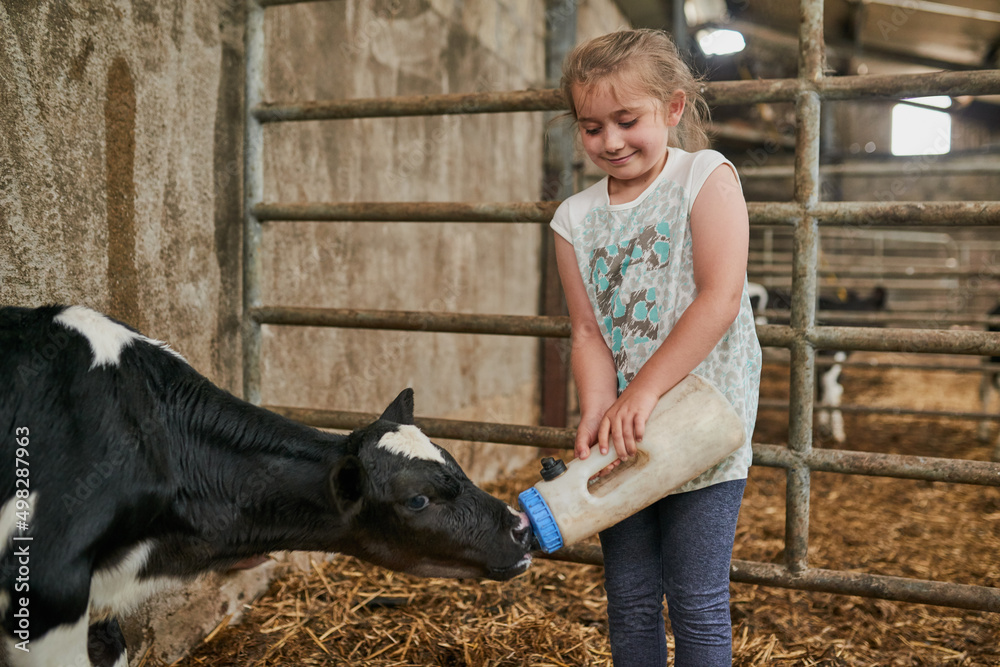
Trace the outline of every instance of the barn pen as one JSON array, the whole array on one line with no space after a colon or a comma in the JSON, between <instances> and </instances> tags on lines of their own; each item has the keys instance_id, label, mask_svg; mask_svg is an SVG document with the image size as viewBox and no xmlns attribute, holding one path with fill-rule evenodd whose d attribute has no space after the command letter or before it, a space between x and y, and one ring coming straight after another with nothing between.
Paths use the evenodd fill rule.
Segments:
<instances>
[{"instance_id":1,"label":"barn pen","mask_svg":"<svg viewBox=\"0 0 1000 667\"><path fill-rule=\"evenodd\" d=\"M569 330L551 257L549 220L559 200L590 183L565 125L547 123L564 110L554 81L563 55L574 43L626 23L667 27L694 53L697 30L727 25L744 33L757 70L725 59L705 86L719 147L739 169L751 216L750 280L793 293L789 322L758 327L767 356L754 456L731 569L735 657L738 665L1000 665L1000 467L974 435L979 421L1000 427L999 413L977 402L982 359L1000 354L1000 335L985 331L1000 293L1000 171L997 167L1000 19L994 0L463 0L115 0L0 1L0 302L14 303L86 302L175 345L229 391L308 425L346 431L376 417L374 396L415 384L417 423L494 482L482 486L508 502L537 479L539 450L570 457L574 394L566 368ZM312 554L312 568L289 569L283 555L261 568L206 580L133 616L133 667L168 665L201 636L181 665L609 665L599 549L592 543L554 554L511 582L447 582L402 576L338 555ZM965 155L897 158L864 132L885 127L896 102L930 94L954 100L944 114L977 130L955 135ZM814 386L828 350L843 350L845 444L833 444L818 432ZM816 298L882 285L890 306L883 312L837 314L847 326L826 326ZM713 5L732 16L684 15ZM249 604L271 575L280 571L268 594Z\"/></svg>"},{"instance_id":2,"label":"barn pen","mask_svg":"<svg viewBox=\"0 0 1000 667\"><path fill-rule=\"evenodd\" d=\"M815 326L820 228L854 225L883 228L989 227L1000 223L1000 201L840 202L820 201L820 101L909 97L921 95L979 95L1000 93L1000 73L994 70L887 76L824 76L823 1L802 1L799 74L797 79L708 83L705 91L711 106L795 101L797 123L793 202L749 202L751 225L791 228L794 240L791 264L793 307L790 326L763 325L759 332L763 345L791 350L789 446L755 445L755 464L786 469L788 482L785 563L734 562L732 580L1000 612L1000 589L815 569L808 565L810 480L812 472L832 472L992 486L1000 485L1000 468L993 463L877 455L813 448L813 388L816 348L977 355L1000 355L1000 338L988 332ZM245 395L260 400L261 326L330 327L523 336L569 337L568 320L551 314L534 317L460 313L294 308L268 303L261 289L262 260L259 246L262 226L290 221L437 222L499 223L516 225L546 223L557 202L469 203L408 202L390 203L329 202L291 203L263 201L263 129L266 124L335 119L562 110L557 90L476 93L341 101L264 101L263 73L265 7L293 3L281 0L252 4L248 18L245 291ZM568 450L571 432L558 428L428 419L419 422L430 436ZM328 428L351 428L369 417L342 411L272 408L310 424ZM559 557L598 564L598 552L581 549Z\"/></svg>"},{"instance_id":3,"label":"barn pen","mask_svg":"<svg viewBox=\"0 0 1000 667\"><path fill-rule=\"evenodd\" d=\"M921 310L919 279L966 281L987 282L996 279L996 266L873 266L855 263L858 242L920 244L945 230L988 230L1000 223L1000 202L964 200L932 201L825 201L823 185L849 171L821 165L821 105L832 101L897 99L930 95L967 96L1000 94L1000 74L995 70L886 75L825 75L824 1L801 0L797 78L711 82L704 89L711 106L794 103L794 166L742 165L743 179L792 178L791 200L749 202L753 241L750 277L791 288L793 303L790 324L759 326L762 345L785 353L771 367L788 366L787 377L765 386L761 428L754 446L754 465L771 469L760 485L785 496L784 506L763 512L751 487L745 513L785 514L778 558L763 552L758 560L735 558L731 569L734 588L734 609L739 607L742 591L786 589L786 593L744 593L746 618L766 617L783 604L808 616L811 604L847 605L851 595L878 601L913 602L916 616L934 617L934 606L988 612L981 623L987 642L997 636L1000 591L994 571L987 586L916 576L890 576L849 567L815 567L815 525L831 531L825 520L810 520L810 502L835 477L921 481L926 487L994 490L1000 483L1000 465L982 460L887 452L853 435L851 450L815 447L813 390L819 349L853 350L862 354L844 365L853 373L912 370L921 381L941 387L935 373L981 373L962 359L1000 354L1000 337L981 330L986 313L952 312L938 304ZM306 121L537 112L551 116L564 108L556 89L337 100L267 100L265 81L265 23L271 6L293 4L288 0L250 0L247 21L246 138L244 268L244 392L249 401L262 401L264 328L309 327L542 338L545 427L424 417L417 422L432 437L569 451L572 431L566 427L566 375L559 340L569 336L569 324L558 307L556 277L547 274L540 292L548 297L539 316L427 311L305 308L272 303L266 294L262 234L291 222L453 223L545 226L560 199L571 192L578 175L565 141L553 140L546 156L546 201L466 203L424 202L292 202L264 200L265 129L271 126ZM592 545L559 551L550 558L571 563L542 563L528 577L535 590L454 589L407 580L338 559L284 581L250 618L263 622L263 640L218 629L187 664L221 664L227 650L257 648L258 664L282 664L282 660L341 656L369 664L418 664L421 659L448 664L603 664L601 653L574 653L602 640L586 630L601 623L600 604L577 593L600 590L592 567L600 565L600 550ZM918 291L910 309L852 316L857 326L818 326L815 304L827 273L842 281L909 281L901 290ZM842 642L831 648L815 638L776 646L778 639L748 638L751 621L737 626L737 657L750 664L820 664L806 658L845 656ZM925 418L996 420L995 414L956 406L932 409L868 405L845 404L841 410L860 419L878 413ZM576 3L549 2L550 82L566 43L573 44ZM272 406L267 407L310 425L336 429L354 428L372 416L340 410ZM548 624L545 636L553 662L523 663L514 658ZM981 517L982 544L997 545L996 501ZM961 663L961 651L929 650L920 664L951 660ZM533 469L494 490L511 494L533 482ZM787 435L764 415L788 409ZM585 619L571 631L554 620L568 612ZM831 631L787 618L775 621L821 634ZM320 605L329 614L309 627L306 610ZM441 647L437 657L415 650L420 639ZM835 271L828 268L838 238L846 240ZM420 613L373 615L412 604L421 606ZM891 504L893 494L871 491L871 498ZM855 654L880 663L878 648ZM761 434L787 439L787 445L758 440ZM447 626L457 613L464 631ZM487 607L492 617L477 616L476 605ZM346 590L352 594L347 603L333 604ZM516 627L519 634L504 636L500 627ZM889 290L899 303L900 284ZM213 655L212 644L225 644Z\"/></svg>"},{"instance_id":4,"label":"barn pen","mask_svg":"<svg viewBox=\"0 0 1000 667\"><path fill-rule=\"evenodd\" d=\"M868 352L868 361L853 364L884 367L874 353L899 353L892 364L905 369L919 353L937 361L939 371L975 372L975 368L939 355L1000 355L1000 337L983 331L943 327L913 328L931 320L937 310L856 316L857 324L881 326L817 326L816 297L823 285L819 268L821 239L868 233L921 235L923 229L989 229L1000 223L1000 201L824 201L820 179L831 177L832 169L820 166L820 105L830 101L904 98L931 95L968 96L1000 93L1000 73L995 70L873 76L825 76L823 0L801 0L798 77L788 79L711 82L704 89L711 106L795 103L794 167L749 166L744 178L766 178L768 168L794 180L792 200L748 203L758 258L751 262L751 278L782 278L791 289L793 301L790 325L760 325L761 344L788 352L787 398L764 398L763 411L788 408L787 445L754 442L754 465L777 469L784 476L784 532L780 561L735 559L732 566L732 582L793 590L798 605L816 595L852 596L1000 613L1000 588L917 577L895 576L811 565L810 497L827 473L985 487L989 491L1000 485L1000 465L985 461L815 447L813 388L819 348ZM545 225L557 201L468 203L416 202L284 202L263 200L265 127L275 124L322 120L545 111L551 114L564 108L556 89L343 100L267 100L264 83L264 26L269 7L290 1L251 1L247 22L246 223L244 256L245 396L259 402L262 382L262 327L327 327L543 338L548 427L424 418L417 422L433 437L569 450L572 431L558 420L565 411L565 369L560 368L558 339L569 337L569 324L550 300L540 316L419 311L302 308L271 303L263 290L262 229L292 222L460 222L472 224ZM400 606L428 593L413 580L400 587L396 579L350 563L342 572L328 566L281 583L279 593L300 593L306 601L340 587L373 593L353 596L350 610ZM518 615L540 622L554 611L529 597L504 610L504 595L480 590L472 600L457 593L454 601L476 633L450 632L455 665L477 651L492 631L472 620L476 603L501 611L497 624L515 624ZM317 427L351 429L371 417L346 411L269 406L280 413ZM557 140L547 154L548 194L555 201L572 191L572 157ZM547 14L552 45L549 60L559 63L559 41L573 43L574 4L551 2ZM271 637L286 642L305 622L303 615L290 615L280 596L256 616L269 619ZM390 630L397 639L381 650L401 660L374 664L404 664L419 627L401 623ZM914 278L914 270L860 267L850 262L848 250L837 277ZM600 565L600 551L592 545L560 551L551 558L589 566ZM311 648L332 655L323 642L335 628L351 624L350 615L325 620L328 634L298 632ZM538 568L539 599L555 588L579 588L544 580L547 576L576 581L580 572L573 568L553 574ZM996 419L975 409L923 411L923 416ZM571 594L558 609L574 608L597 624L601 615ZM920 268L924 278L962 278L961 267ZM980 326L988 320L970 313L951 313L947 323ZM908 408L844 405L844 411L906 413ZM376 657L361 636L352 636L354 656ZM984 270L965 268L964 278L994 279L996 266ZM427 609L419 623L440 629L446 621ZM997 536L995 513L982 517L984 533ZM542 293L552 295L555 277L548 275ZM553 646L552 665L569 648ZM997 631L996 616L988 615L987 632ZM759 645L741 655L766 655ZM780 490L781 480L772 476L769 483ZM498 648L495 664L507 664ZM572 634L571 644L589 641ZM272 647L257 655L281 653ZM518 483L530 484L530 473Z\"/></svg>"}]
</instances>

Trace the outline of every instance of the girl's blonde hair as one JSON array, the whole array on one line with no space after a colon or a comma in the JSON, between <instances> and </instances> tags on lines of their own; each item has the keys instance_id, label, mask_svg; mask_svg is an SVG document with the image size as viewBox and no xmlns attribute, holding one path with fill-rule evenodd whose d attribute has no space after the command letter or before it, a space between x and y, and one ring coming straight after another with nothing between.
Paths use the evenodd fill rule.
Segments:
<instances>
[{"instance_id":1,"label":"girl's blonde hair","mask_svg":"<svg viewBox=\"0 0 1000 667\"><path fill-rule=\"evenodd\" d=\"M710 146L705 129L709 116L708 106L700 92L701 79L694 75L682 59L670 37L663 31L648 29L635 29L614 32L592 39L577 46L564 61L561 83L561 90L569 106L569 116L577 120L578 112L571 88L577 85L587 88L608 82L612 83L612 90L625 88L658 99L666 110L676 90L682 90L686 96L685 110L677 127L669 133L668 144L689 151L699 150Z\"/></svg>"}]
</instances>

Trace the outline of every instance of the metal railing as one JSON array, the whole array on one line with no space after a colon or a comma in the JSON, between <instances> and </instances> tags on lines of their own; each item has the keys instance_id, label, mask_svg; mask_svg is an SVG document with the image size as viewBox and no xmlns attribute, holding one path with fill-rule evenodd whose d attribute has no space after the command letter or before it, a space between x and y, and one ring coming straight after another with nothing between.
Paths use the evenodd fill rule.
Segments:
<instances>
[{"instance_id":1,"label":"metal railing","mask_svg":"<svg viewBox=\"0 0 1000 667\"><path fill-rule=\"evenodd\" d=\"M764 325L757 328L762 345L788 348L791 352L789 446L754 443L754 463L787 470L784 564L734 561L731 572L734 581L1000 612L1000 589L809 567L808 557L810 480L814 471L1000 486L1000 464L909 456L812 449L816 349L830 349L1000 355L1000 335L985 332L818 326L816 322L817 266L820 226L861 225L868 227L993 226L1000 223L1000 201L868 202L824 202L819 200L819 121L821 101L882 97L1000 94L1000 71L975 71L887 76L824 77L823 0L801 0L799 75L796 79L708 83L703 91L711 105L795 101L797 126L793 202L749 203L751 224L793 227L792 302L789 326ZM332 119L561 110L564 104L557 90L428 95L379 99L264 102L263 96L264 20L267 5L293 4L296 0L248 0L246 43L246 99L244 281L244 394L248 401L260 403L261 325L337 327L540 337L569 337L568 318L369 310L294 308L265 304L261 289L261 225L286 221L460 221L472 223L541 224L551 219L555 202L482 203L292 203L263 201L263 124L270 123ZM573 433L569 429L420 418L417 423L432 437L571 449ZM326 410L271 408L316 427L350 429L374 419L376 415ZM600 564L599 550L572 547L556 553L555 558Z\"/></svg>"}]
</instances>

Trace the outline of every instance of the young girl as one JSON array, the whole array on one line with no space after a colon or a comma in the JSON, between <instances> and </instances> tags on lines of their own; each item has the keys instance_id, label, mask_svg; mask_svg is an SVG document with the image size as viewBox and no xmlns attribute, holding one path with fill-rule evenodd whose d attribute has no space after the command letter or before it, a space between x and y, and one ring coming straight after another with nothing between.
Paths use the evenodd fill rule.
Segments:
<instances>
[{"instance_id":1,"label":"young girl","mask_svg":"<svg viewBox=\"0 0 1000 667\"><path fill-rule=\"evenodd\" d=\"M740 450L672 495L601 533L611 646L615 667L666 665L667 651L662 606L665 595L675 641L675 666L731 665L732 635L729 607L729 571L736 524L751 457L750 439L756 415L761 357L747 291L746 273L749 227L746 206L733 165L715 151L703 150L708 142L702 125L707 114L695 80L664 32L630 29L602 36L577 47L564 63L562 87L587 155L608 177L561 203L554 217L557 261L572 323L572 367L579 394L581 417L574 454L584 460L595 445L604 453L613 446L622 460L634 455L648 416L661 396L689 373L698 374L723 392L746 421L746 442Z\"/></svg>"}]
</instances>

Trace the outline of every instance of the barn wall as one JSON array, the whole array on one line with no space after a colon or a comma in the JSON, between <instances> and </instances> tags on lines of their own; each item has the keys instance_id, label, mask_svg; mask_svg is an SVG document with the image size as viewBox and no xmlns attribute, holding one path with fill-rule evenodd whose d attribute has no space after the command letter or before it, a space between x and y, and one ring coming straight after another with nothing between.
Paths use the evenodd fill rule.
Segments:
<instances>
[{"instance_id":1,"label":"barn wall","mask_svg":"<svg viewBox=\"0 0 1000 667\"><path fill-rule=\"evenodd\" d=\"M391 2L350 1L274 8L267 13L266 99L333 99L512 90L544 86L544 5L532 2L462 3L398 0ZM540 228L537 224L389 223L277 223L265 225L263 302L299 306L529 315L538 313ZM524 113L295 123L265 127L264 201L526 201L540 198L542 115ZM515 423L538 423L538 341L527 338L446 334L264 327L263 403L379 412L404 386L414 387L418 415ZM534 451L446 442L475 479L483 479L532 459Z\"/></svg>"},{"instance_id":2,"label":"barn wall","mask_svg":"<svg viewBox=\"0 0 1000 667\"><path fill-rule=\"evenodd\" d=\"M197 368L225 388L238 391L240 379L240 287L243 0L184 2L57 0L0 2L0 304L30 306L61 302L94 306L169 342ZM269 567L235 576L211 576L190 587L170 594L131 618L125 628L135 659L153 642L167 655L174 655L213 628L224 615L240 613L241 604L266 589Z\"/></svg>"},{"instance_id":3,"label":"barn wall","mask_svg":"<svg viewBox=\"0 0 1000 667\"><path fill-rule=\"evenodd\" d=\"M0 303L30 306L59 302L90 304L168 342L219 385L239 394L242 378L240 355L243 91L243 0L52 0L0 2ZM268 99L340 98L502 90L544 86L544 3L528 1L348 0L267 10ZM264 301L271 304L517 314L538 312L539 225L381 224L280 224L266 225ZM543 124L540 113L303 123L266 128L265 199L288 201L530 201L540 198ZM499 337L264 328L264 402L378 412L405 386L415 387L418 415L531 424L538 420L537 340ZM155 643L155 656L170 660L265 587L277 567L273 564L237 575L210 577L142 609L127 625L134 664ZM476 479L485 480L535 457L532 451L446 442ZM580 4L580 38L622 26L625 21L611 0Z\"/></svg>"},{"instance_id":4,"label":"barn wall","mask_svg":"<svg viewBox=\"0 0 1000 667\"><path fill-rule=\"evenodd\" d=\"M238 387L240 190L242 3L238 0L194 3L132 2L40 2L16 0L0 7L0 303L30 306L60 301L95 306L175 344L193 364L228 389Z\"/></svg>"}]
</instances>

